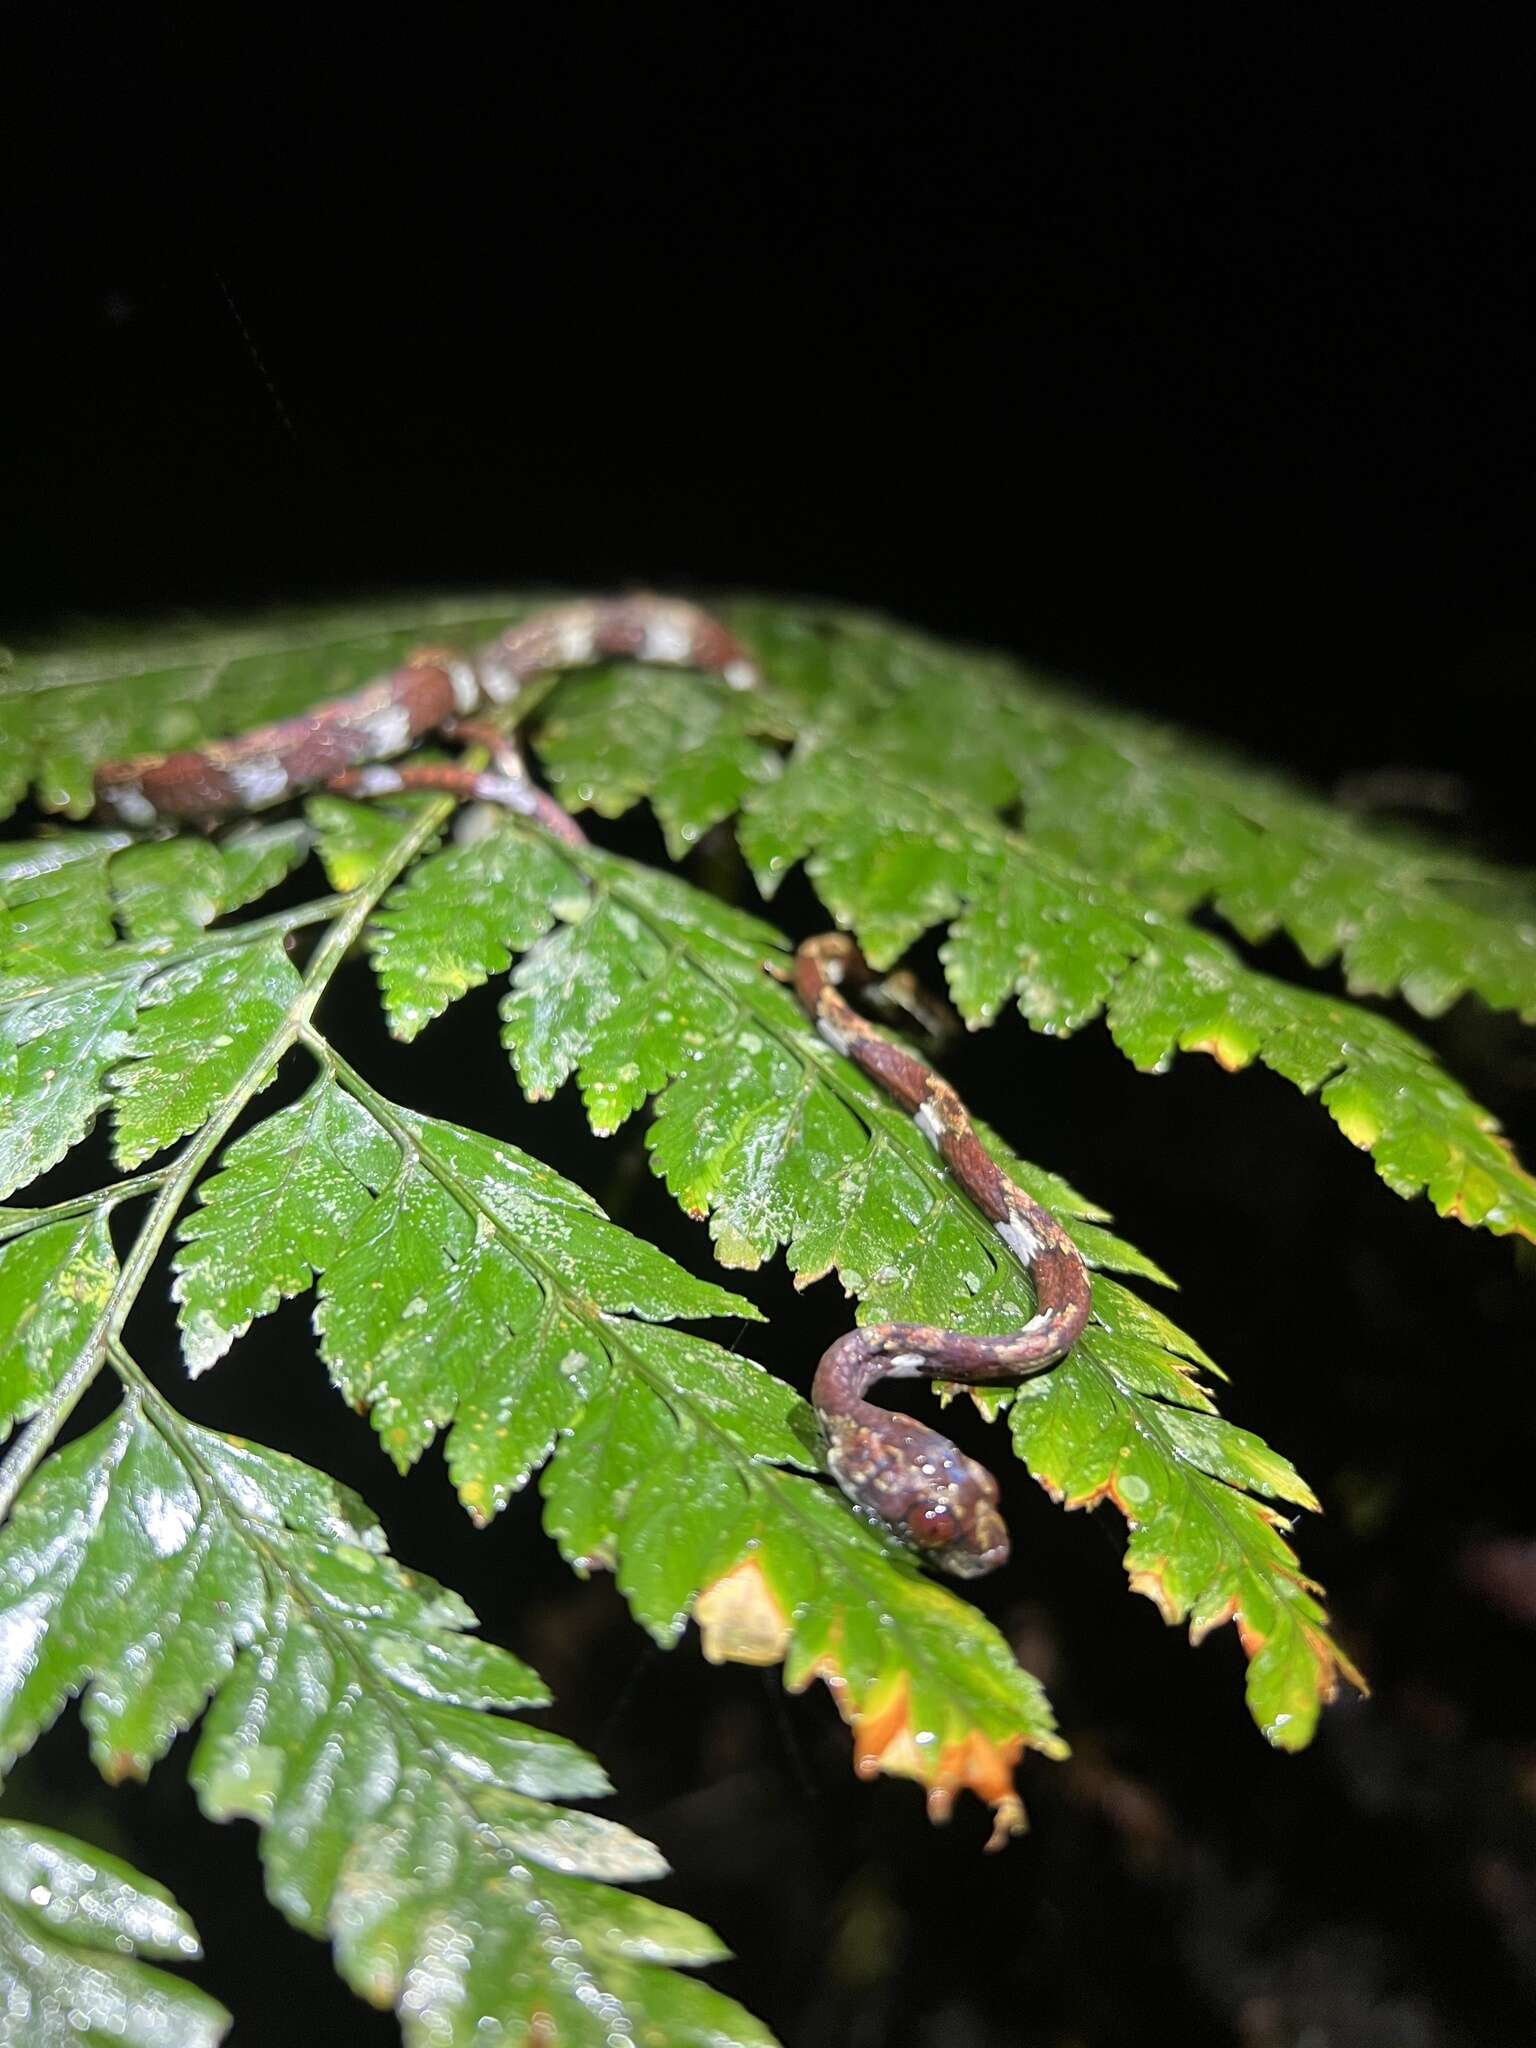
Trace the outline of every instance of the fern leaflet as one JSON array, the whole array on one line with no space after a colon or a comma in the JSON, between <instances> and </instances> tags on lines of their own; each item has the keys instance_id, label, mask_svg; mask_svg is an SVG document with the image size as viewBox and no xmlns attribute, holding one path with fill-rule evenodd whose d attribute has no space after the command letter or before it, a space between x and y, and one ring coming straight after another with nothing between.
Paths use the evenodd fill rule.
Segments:
<instances>
[{"instance_id":1,"label":"fern leaflet","mask_svg":"<svg viewBox=\"0 0 1536 2048\"><path fill-rule=\"evenodd\" d=\"M125 1357L129 1390L117 1414L41 1467L0 1538L0 1622L14 1651L0 1676L0 1749L9 1759L25 1749L78 1691L96 1762L110 1780L144 1775L180 1731L208 1710L190 1772L205 1814L258 1822L269 1896L295 1925L333 1938L342 1975L374 2003L399 2005L409 2040L469 2043L491 2018L511 2035L546 2024L571 2043L630 2037L664 2015L677 2041L766 2043L766 2032L705 1986L666 1978L658 1964L709 1962L722 1951L696 1922L595 1881L655 1877L665 1869L653 1848L614 1823L548 1804L609 1789L597 1764L560 1737L501 1718L548 1696L516 1658L463 1632L474 1620L456 1596L395 1564L363 1504L295 1460L188 1425L142 1388ZM445 1914L468 1941L469 1970L439 1973L430 1963Z\"/></svg>"},{"instance_id":2,"label":"fern leaflet","mask_svg":"<svg viewBox=\"0 0 1536 2048\"><path fill-rule=\"evenodd\" d=\"M111 2042L131 2048L213 2048L231 2025L230 2016L215 2000L146 1960L189 1962L203 1953L191 1921L166 1892L116 1858L47 1828L0 1822L0 1978L6 1987L5 2032L42 2048L104 2048Z\"/></svg>"}]
</instances>

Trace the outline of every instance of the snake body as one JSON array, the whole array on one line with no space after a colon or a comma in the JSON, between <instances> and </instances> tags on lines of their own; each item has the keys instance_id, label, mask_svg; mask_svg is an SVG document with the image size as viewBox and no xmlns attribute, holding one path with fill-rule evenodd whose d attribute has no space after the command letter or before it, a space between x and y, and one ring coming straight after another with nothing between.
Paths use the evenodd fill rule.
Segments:
<instances>
[{"instance_id":1,"label":"snake body","mask_svg":"<svg viewBox=\"0 0 1536 2048\"><path fill-rule=\"evenodd\" d=\"M830 1471L848 1498L937 1567L959 1577L980 1576L1005 1562L1010 1548L993 1476L936 1430L864 1398L884 1378L927 1377L969 1383L1012 1384L1061 1360L1090 1316L1087 1272L1068 1235L989 1158L957 1093L915 1054L879 1034L847 999L873 979L855 943L842 933L805 940L795 955L792 986L819 1035L907 1111L965 1193L1033 1281L1038 1312L1015 1333L979 1334L894 1322L855 1328L827 1348L813 1377L812 1400L826 1438ZM203 824L271 806L315 785L364 797L426 786L516 809L571 845L586 843L577 821L529 778L511 741L470 723L477 712L511 705L532 677L619 656L718 673L731 688L749 689L759 680L755 664L723 625L693 605L646 595L554 605L520 622L475 655L423 647L387 676L305 714L191 751L102 764L94 774L98 814L137 829L176 819ZM492 748L489 771L444 764L381 765L438 728L454 728Z\"/></svg>"},{"instance_id":2,"label":"snake body","mask_svg":"<svg viewBox=\"0 0 1536 2048\"><path fill-rule=\"evenodd\" d=\"M873 978L853 941L841 933L807 939L796 952L795 992L824 1040L854 1063L907 1111L977 1209L1032 1278L1039 1310L1022 1329L1010 1334L975 1334L916 1324L890 1323L859 1327L834 1342L817 1365L812 1398L827 1437L829 1467L846 1494L941 1568L960 1578L979 1576L1006 1562L1009 1546L993 1476L938 1432L903 1415L875 1407L863 1398L876 1381L892 1377L935 1377L969 1383L1012 1383L1057 1363L1081 1334L1090 1313L1088 1277L1081 1257L1060 1225L1002 1172L985 1151L957 1092L912 1052L878 1035L844 995Z\"/></svg>"},{"instance_id":3,"label":"snake body","mask_svg":"<svg viewBox=\"0 0 1536 2048\"><path fill-rule=\"evenodd\" d=\"M139 829L169 818L205 824L269 807L357 768L405 753L427 734L478 712L511 705L531 679L616 656L716 672L734 689L752 688L758 671L734 637L707 613L688 603L638 594L615 600L587 600L551 606L514 625L475 655L428 646L414 652L392 673L307 713L190 751L139 757L98 767L94 779L97 810L106 819Z\"/></svg>"}]
</instances>

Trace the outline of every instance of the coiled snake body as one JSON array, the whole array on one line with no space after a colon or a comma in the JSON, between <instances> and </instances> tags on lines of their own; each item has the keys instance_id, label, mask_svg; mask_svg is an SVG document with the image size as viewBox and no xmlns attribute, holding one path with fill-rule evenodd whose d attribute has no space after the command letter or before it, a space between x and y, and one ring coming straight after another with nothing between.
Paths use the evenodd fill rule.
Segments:
<instances>
[{"instance_id":1,"label":"coiled snake body","mask_svg":"<svg viewBox=\"0 0 1536 2048\"><path fill-rule=\"evenodd\" d=\"M103 764L94 775L98 814L138 829L176 818L204 825L270 806L315 785L363 797L426 787L519 810L571 845L586 843L577 821L529 778L511 741L471 722L478 711L510 706L533 677L619 655L717 673L734 689L754 687L758 669L725 627L692 604L641 595L552 606L515 625L475 656L425 647L385 678L300 716L191 751ZM933 1429L864 1398L883 1378L934 1377L970 1383L1012 1383L1057 1362L1078 1338L1089 1316L1088 1274L1068 1236L987 1155L956 1092L915 1054L878 1034L847 999L873 978L851 938L831 933L805 941L794 956L794 991L819 1033L908 1112L964 1191L1033 1280L1039 1310L1020 1331L984 1336L911 1323L857 1327L831 1345L818 1364L811 1397L826 1436L830 1469L846 1495L938 1567L963 1578L987 1573L1005 1561L1009 1548L993 1475ZM451 764L378 765L440 728L489 745L494 765L485 772Z\"/></svg>"}]
</instances>

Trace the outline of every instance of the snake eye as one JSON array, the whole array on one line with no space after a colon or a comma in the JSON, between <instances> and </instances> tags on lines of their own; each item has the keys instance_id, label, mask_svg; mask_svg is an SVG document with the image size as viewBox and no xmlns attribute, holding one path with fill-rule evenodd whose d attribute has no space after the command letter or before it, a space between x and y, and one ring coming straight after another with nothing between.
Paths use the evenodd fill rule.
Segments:
<instances>
[{"instance_id":1,"label":"snake eye","mask_svg":"<svg viewBox=\"0 0 1536 2048\"><path fill-rule=\"evenodd\" d=\"M954 1542L960 1534L960 1524L952 1509L944 1503L928 1503L913 1509L906 1520L913 1541L920 1547L926 1549L944 1548Z\"/></svg>"}]
</instances>

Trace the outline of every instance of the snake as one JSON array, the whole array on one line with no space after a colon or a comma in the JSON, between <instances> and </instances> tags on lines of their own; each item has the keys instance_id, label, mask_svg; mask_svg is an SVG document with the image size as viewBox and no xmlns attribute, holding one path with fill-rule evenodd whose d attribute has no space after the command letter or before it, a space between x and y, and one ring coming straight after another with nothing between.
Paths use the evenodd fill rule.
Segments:
<instances>
[{"instance_id":1,"label":"snake","mask_svg":"<svg viewBox=\"0 0 1536 2048\"><path fill-rule=\"evenodd\" d=\"M822 1041L905 1111L1034 1289L1036 1313L1016 1331L985 1335L902 1321L858 1326L830 1344L817 1365L810 1391L833 1479L857 1508L935 1568L963 1579L1001 1567L1011 1550L995 1477L937 1430L865 1398L883 1379L925 1378L967 1385L1013 1385L1060 1362L1080 1336L1091 1314L1087 1268L1068 1235L988 1154L957 1091L916 1053L877 1030L850 999L873 992L876 979L852 936L834 931L801 942L788 977L801 1007ZM190 750L105 762L93 774L98 817L140 830L182 822L210 829L221 820L263 810L316 786L360 798L429 788L518 812L570 846L589 844L577 820L530 777L514 740L478 715L506 711L536 678L618 657L712 673L733 690L753 690L763 681L758 665L723 623L689 601L639 593L553 604L529 615L474 654L423 646L388 674L299 715ZM435 731L485 746L489 768L434 761L389 765Z\"/></svg>"}]
</instances>

